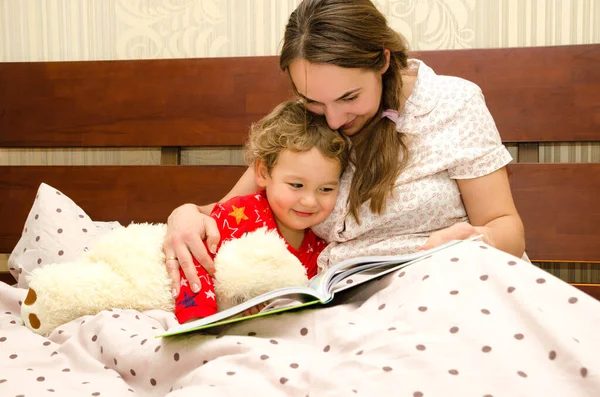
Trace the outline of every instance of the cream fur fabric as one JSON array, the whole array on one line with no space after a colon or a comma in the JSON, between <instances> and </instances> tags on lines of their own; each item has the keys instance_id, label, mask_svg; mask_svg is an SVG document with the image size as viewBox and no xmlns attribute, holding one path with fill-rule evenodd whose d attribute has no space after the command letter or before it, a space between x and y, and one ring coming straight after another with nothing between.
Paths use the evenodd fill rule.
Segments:
<instances>
[{"instance_id":1,"label":"cream fur fabric","mask_svg":"<svg viewBox=\"0 0 600 397\"><path fill-rule=\"evenodd\" d=\"M295 256L288 251L286 244L275 230L269 231L264 227L241 238L224 242L215 258L215 290L219 310L225 309L277 288L306 285L308 281L306 269Z\"/></svg>"},{"instance_id":2,"label":"cream fur fabric","mask_svg":"<svg viewBox=\"0 0 600 397\"><path fill-rule=\"evenodd\" d=\"M85 315L93 315L110 308L131 309L141 311L155 309L174 311L174 302L170 292L170 280L166 271L162 246L166 228L164 224L133 224L115 229L102 236L90 251L85 253L75 261L45 265L35 270L29 278L29 289L27 297L23 303L21 312L24 323L35 332L44 335L50 334L56 327ZM215 290L221 310L273 289L289 286L306 285L308 281L305 268L287 249L285 241L275 232L269 232L264 228L235 240L231 240L223 244L215 258L216 273Z\"/></svg>"}]
</instances>

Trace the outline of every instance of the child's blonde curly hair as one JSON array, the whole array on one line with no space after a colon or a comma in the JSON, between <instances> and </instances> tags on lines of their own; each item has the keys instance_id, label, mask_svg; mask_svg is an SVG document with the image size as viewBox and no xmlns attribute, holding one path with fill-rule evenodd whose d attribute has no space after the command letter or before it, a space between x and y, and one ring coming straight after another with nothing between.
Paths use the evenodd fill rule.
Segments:
<instances>
[{"instance_id":1,"label":"child's blonde curly hair","mask_svg":"<svg viewBox=\"0 0 600 397\"><path fill-rule=\"evenodd\" d=\"M248 165L252 166L256 164L257 160L262 160L270 174L281 152L285 149L296 152L304 152L316 148L327 158L339 160L342 173L345 169L349 160L349 150L346 138L336 131L330 129L325 118L307 111L302 103L298 101L286 101L277 106L266 116L251 126L248 141L245 148L245 159Z\"/></svg>"}]
</instances>

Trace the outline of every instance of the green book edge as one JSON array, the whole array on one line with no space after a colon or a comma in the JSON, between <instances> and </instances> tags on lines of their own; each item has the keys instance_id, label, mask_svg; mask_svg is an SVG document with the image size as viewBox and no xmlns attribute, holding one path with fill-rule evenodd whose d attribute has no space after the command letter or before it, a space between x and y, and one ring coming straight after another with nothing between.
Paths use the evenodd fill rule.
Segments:
<instances>
[{"instance_id":1,"label":"green book edge","mask_svg":"<svg viewBox=\"0 0 600 397\"><path fill-rule=\"evenodd\" d=\"M263 317L269 315L283 312L301 308L321 303L323 303L319 300L314 300L297 305L271 310L267 312L263 312L252 315L227 319L197 327L192 328L185 330L181 330L173 332L168 332L161 334L155 336L155 338L159 338L178 335L215 327L229 324L247 320L255 318Z\"/></svg>"}]
</instances>

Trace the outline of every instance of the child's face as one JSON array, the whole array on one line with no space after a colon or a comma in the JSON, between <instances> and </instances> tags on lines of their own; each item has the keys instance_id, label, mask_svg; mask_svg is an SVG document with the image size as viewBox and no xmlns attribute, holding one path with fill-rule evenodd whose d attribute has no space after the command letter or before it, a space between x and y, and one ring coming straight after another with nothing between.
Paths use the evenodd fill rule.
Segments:
<instances>
[{"instance_id":1,"label":"child's face","mask_svg":"<svg viewBox=\"0 0 600 397\"><path fill-rule=\"evenodd\" d=\"M279 155L277 162L269 175L264 164L259 164L256 172L258 185L266 189L268 200L279 227L297 231L306 229L325 220L334 208L338 192L341 168L339 162L335 159L325 158L318 149L314 148L306 152L296 152L285 150Z\"/></svg>"}]
</instances>

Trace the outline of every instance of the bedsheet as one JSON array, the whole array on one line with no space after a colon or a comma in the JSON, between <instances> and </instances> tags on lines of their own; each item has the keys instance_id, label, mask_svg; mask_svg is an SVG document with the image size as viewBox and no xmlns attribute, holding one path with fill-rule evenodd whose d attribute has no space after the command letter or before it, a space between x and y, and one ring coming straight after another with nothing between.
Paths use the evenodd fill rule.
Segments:
<instances>
[{"instance_id":1,"label":"bedsheet","mask_svg":"<svg viewBox=\"0 0 600 397\"><path fill-rule=\"evenodd\" d=\"M36 335L23 326L20 317L20 304L25 298L25 290L0 283L0 396L267 396L402 396L417 397L450 396L498 397L503 396L600 396L600 303L559 279L526 262L478 242L466 242L434 254L425 260L369 284L346 291L330 306L269 316L228 326L214 335L197 333L168 339L154 338L158 333L177 323L172 313L157 310L142 312L115 309L75 320L58 328L47 338Z\"/></svg>"}]
</instances>

